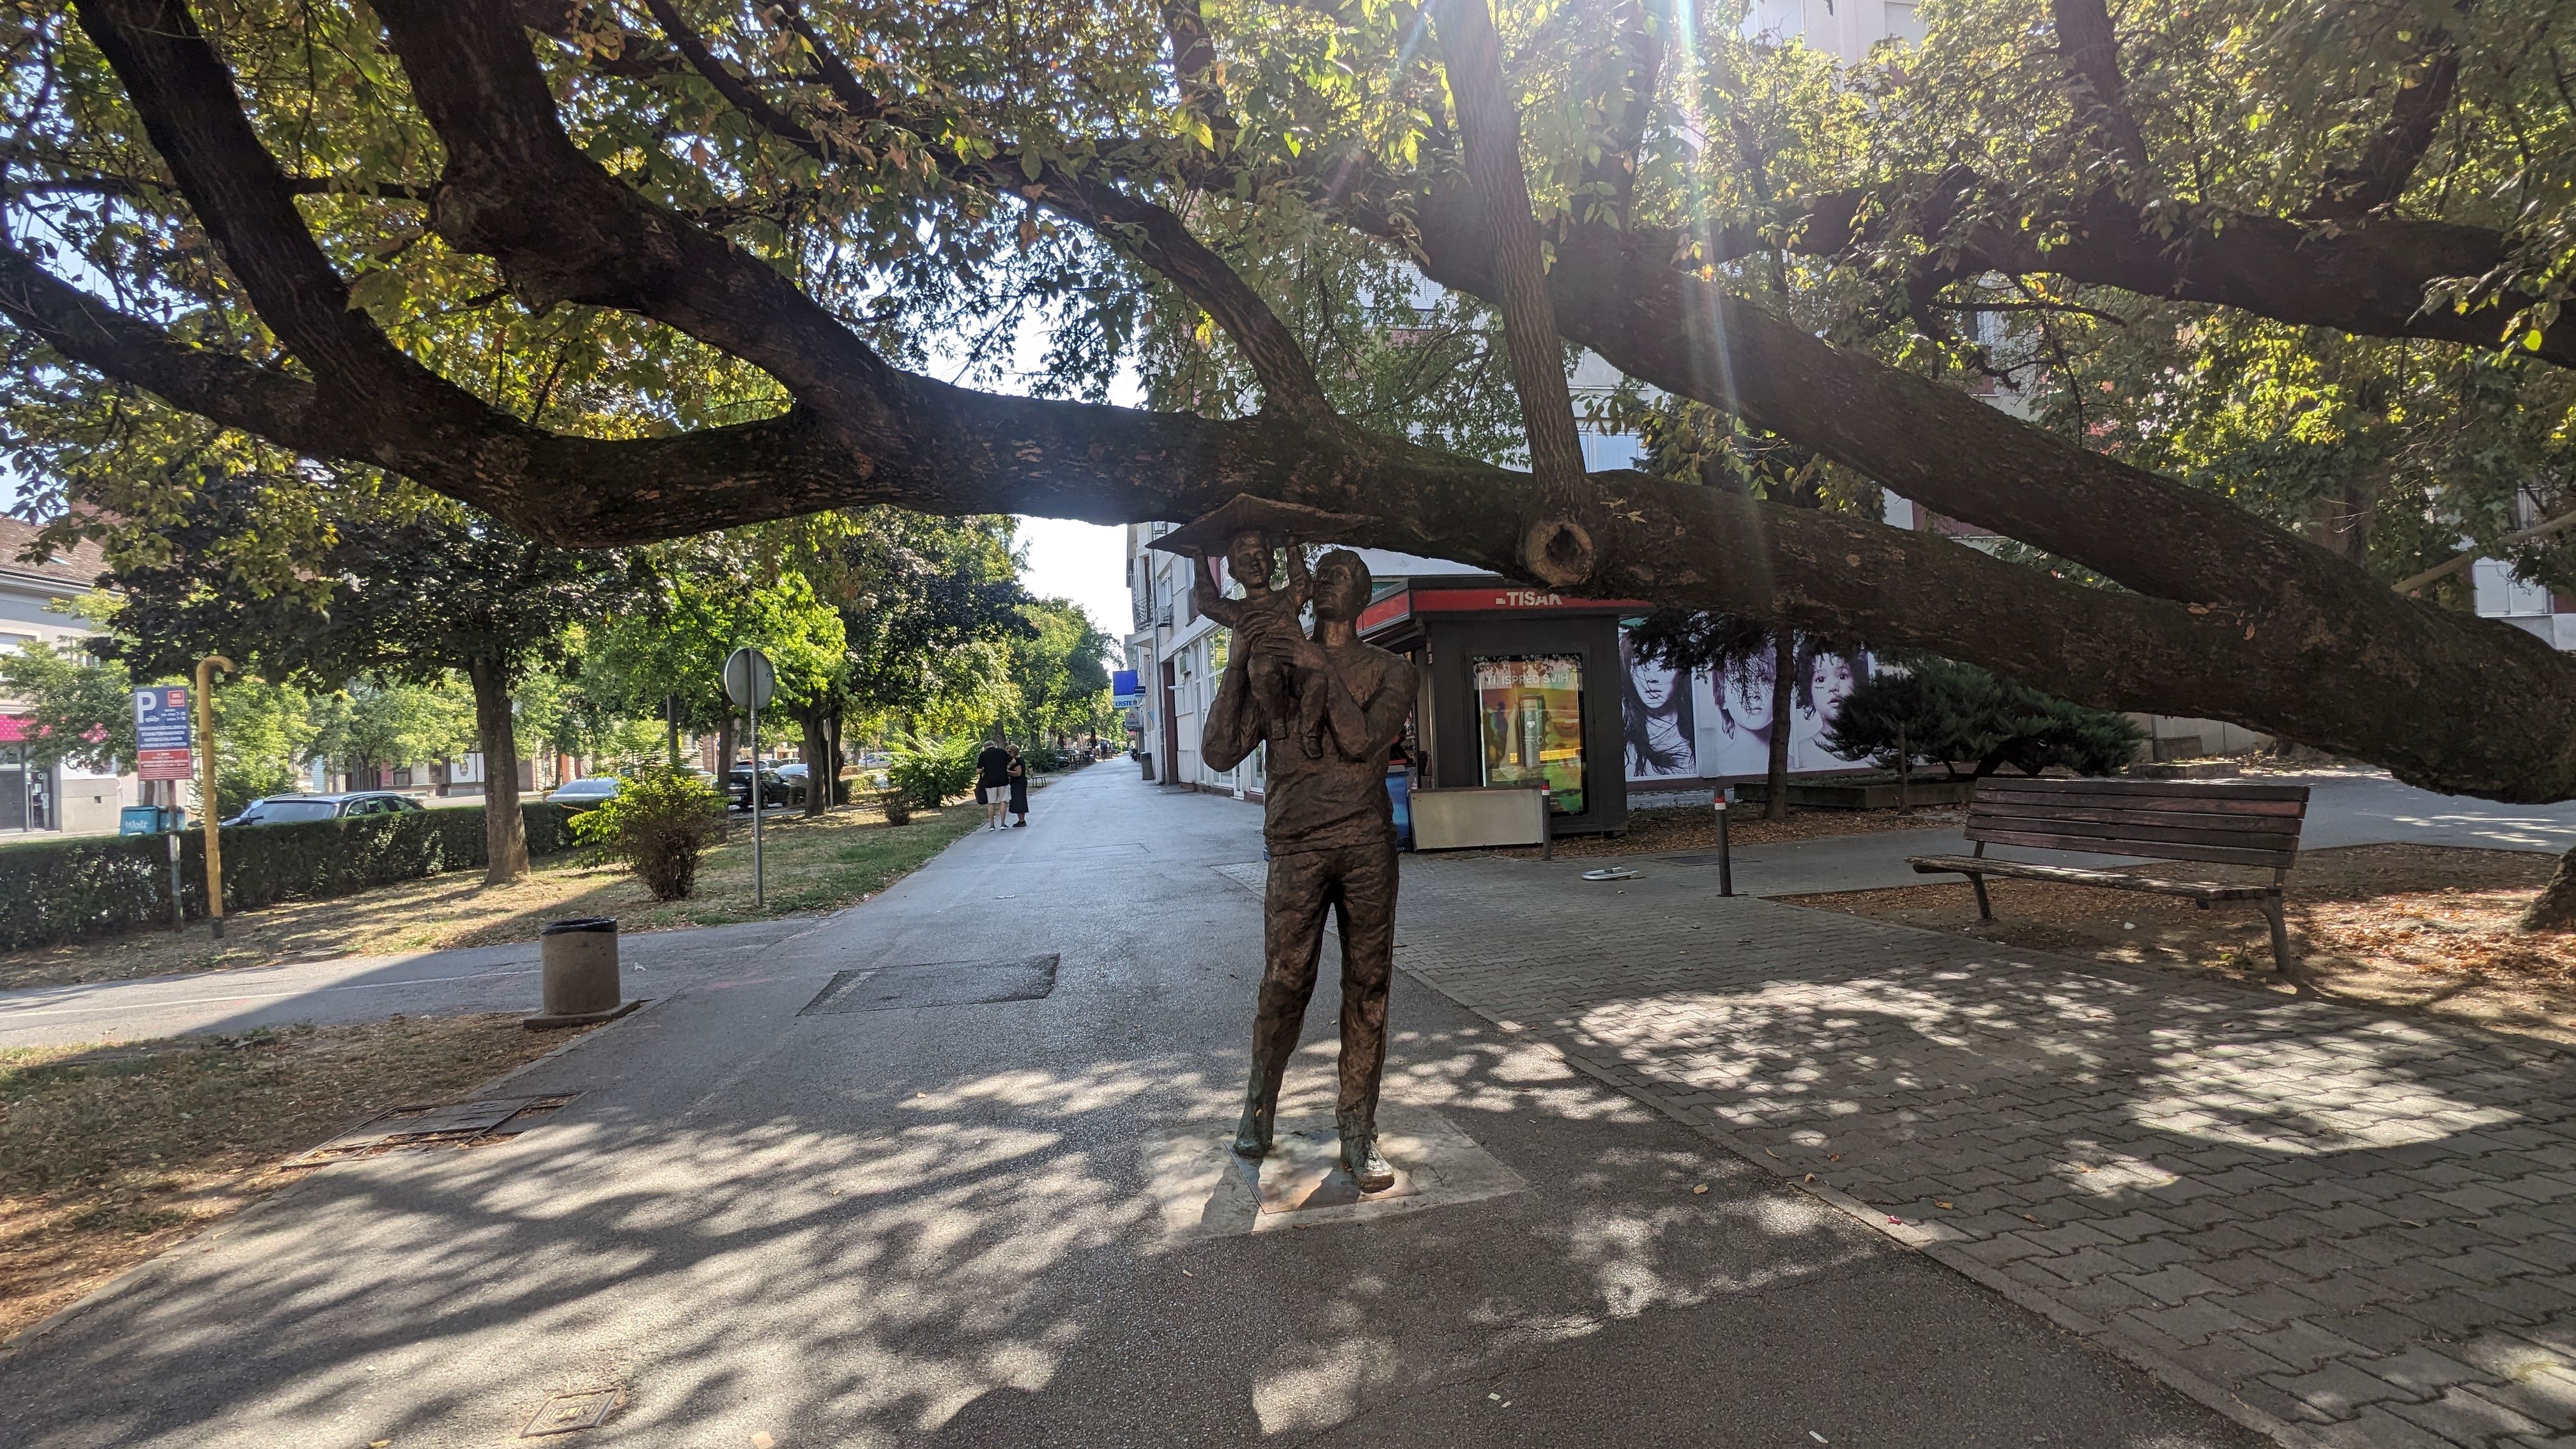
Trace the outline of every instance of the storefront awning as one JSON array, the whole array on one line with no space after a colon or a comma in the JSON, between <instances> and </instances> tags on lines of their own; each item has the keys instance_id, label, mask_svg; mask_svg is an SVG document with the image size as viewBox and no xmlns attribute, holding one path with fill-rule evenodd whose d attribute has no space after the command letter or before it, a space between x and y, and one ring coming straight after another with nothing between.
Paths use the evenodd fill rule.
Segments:
<instances>
[{"instance_id":1,"label":"storefront awning","mask_svg":"<svg viewBox=\"0 0 2576 1449\"><path fill-rule=\"evenodd\" d=\"M1356 629L1365 636L1415 616L1437 613L1472 613L1499 612L1516 614L1611 610L1648 610L1655 606L1642 600L1584 598L1499 582L1488 585L1455 586L1446 582L1440 587L1407 587L1375 601L1360 616Z\"/></svg>"}]
</instances>

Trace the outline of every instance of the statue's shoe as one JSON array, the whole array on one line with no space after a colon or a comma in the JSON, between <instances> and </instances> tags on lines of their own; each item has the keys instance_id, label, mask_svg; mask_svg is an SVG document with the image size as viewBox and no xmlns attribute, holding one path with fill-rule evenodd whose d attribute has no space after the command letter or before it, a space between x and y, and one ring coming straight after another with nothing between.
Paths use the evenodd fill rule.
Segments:
<instances>
[{"instance_id":1,"label":"statue's shoe","mask_svg":"<svg viewBox=\"0 0 2576 1449\"><path fill-rule=\"evenodd\" d=\"M1252 1110L1247 1110L1240 1123L1232 1148L1237 1155L1251 1159L1263 1158L1270 1152L1273 1142L1268 1126Z\"/></svg>"},{"instance_id":2,"label":"statue's shoe","mask_svg":"<svg viewBox=\"0 0 2576 1449\"><path fill-rule=\"evenodd\" d=\"M1362 1192L1377 1192L1392 1187L1395 1182L1395 1170L1379 1152L1373 1134L1346 1134L1342 1139L1341 1164Z\"/></svg>"}]
</instances>

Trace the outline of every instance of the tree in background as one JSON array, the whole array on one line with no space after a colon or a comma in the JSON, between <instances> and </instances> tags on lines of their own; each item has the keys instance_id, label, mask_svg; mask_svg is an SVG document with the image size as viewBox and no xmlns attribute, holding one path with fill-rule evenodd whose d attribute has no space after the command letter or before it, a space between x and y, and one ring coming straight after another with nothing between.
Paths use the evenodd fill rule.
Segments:
<instances>
[{"instance_id":1,"label":"tree in background","mask_svg":"<svg viewBox=\"0 0 2576 1449\"><path fill-rule=\"evenodd\" d=\"M822 591L841 615L846 649L841 696L827 743L808 726L809 769L818 749L838 769L838 734L850 715L872 722L879 728L976 731L998 716L1007 675L1006 643L1025 636L1032 627L1021 611L1030 599L1018 581L1010 518L993 516L943 519L899 509L879 508L834 514L827 531L809 536L802 549ZM808 811L818 807L809 791Z\"/></svg>"},{"instance_id":2,"label":"tree in background","mask_svg":"<svg viewBox=\"0 0 2576 1449\"><path fill-rule=\"evenodd\" d=\"M30 763L45 770L65 760L98 772L135 758L135 725L130 678L120 661L93 662L41 640L31 640L14 650L0 650L0 692L21 701L33 728L26 741Z\"/></svg>"},{"instance_id":3,"label":"tree in background","mask_svg":"<svg viewBox=\"0 0 2576 1449\"><path fill-rule=\"evenodd\" d=\"M1115 644L1079 606L1066 599L1043 599L1021 608L1031 632L1010 641L1009 676L1017 701L1006 727L1030 743L1047 742L1060 747L1068 738L1098 727L1107 710L1111 678L1107 661Z\"/></svg>"},{"instance_id":4,"label":"tree in background","mask_svg":"<svg viewBox=\"0 0 2576 1449\"><path fill-rule=\"evenodd\" d=\"M512 689L530 670L563 660L569 625L615 614L636 591L628 560L617 550L577 551L542 545L470 510L350 483L310 552L311 566L284 580L246 579L233 560L275 505L272 492L308 486L247 473L208 472L161 519L105 525L115 584L126 600L102 649L146 673L179 672L203 653L224 652L251 674L333 690L363 678L381 692L352 704L348 752L378 762L436 732L423 715L435 701L397 689L434 690L453 673L470 690L474 738L484 763L489 883L501 883L525 873L528 855L519 795ZM366 722L366 707L388 710L381 722Z\"/></svg>"},{"instance_id":5,"label":"tree in background","mask_svg":"<svg viewBox=\"0 0 2576 1449\"><path fill-rule=\"evenodd\" d=\"M1856 686L1822 737L1830 749L1850 758L1870 757L1883 767L1907 772L1913 759L1929 759L1955 775L1959 763L1969 763L1974 776L1982 779L2008 766L2030 776L2058 766L2086 775L2107 775L2133 762L2145 735L2134 722L2121 713L2090 709L1955 662L1926 657L1878 672Z\"/></svg>"},{"instance_id":6,"label":"tree in background","mask_svg":"<svg viewBox=\"0 0 2576 1449\"><path fill-rule=\"evenodd\" d=\"M623 615L591 630L583 668L584 688L627 717L661 719L666 698L679 699L685 727L717 734L719 774L732 767L743 714L724 697L721 670L736 648L757 647L769 656L777 676L773 712L790 714L832 697L843 674L846 642L841 615L821 600L804 572L777 564L748 538L717 535L651 550L646 564L653 582Z\"/></svg>"}]
</instances>

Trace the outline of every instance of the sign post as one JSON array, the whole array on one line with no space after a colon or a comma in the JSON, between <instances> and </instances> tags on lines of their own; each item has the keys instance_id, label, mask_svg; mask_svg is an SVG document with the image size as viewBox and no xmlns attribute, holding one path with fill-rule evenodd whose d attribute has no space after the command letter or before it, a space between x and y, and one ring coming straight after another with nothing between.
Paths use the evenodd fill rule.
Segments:
<instances>
[{"instance_id":1,"label":"sign post","mask_svg":"<svg viewBox=\"0 0 2576 1449\"><path fill-rule=\"evenodd\" d=\"M758 711L772 700L775 681L774 667L764 654L755 648L745 647L736 649L727 659L722 676L727 698L748 710L752 761L748 783L748 803L752 814L755 878L755 908L765 910L765 882L762 833L763 795L758 737ZM729 775L731 762L724 762Z\"/></svg>"},{"instance_id":2,"label":"sign post","mask_svg":"<svg viewBox=\"0 0 2576 1449\"><path fill-rule=\"evenodd\" d=\"M184 687L162 686L135 690L133 697L137 739L137 773L140 780L174 782L171 798L176 799L175 783L191 777L193 740L190 716L190 691ZM173 928L184 928L184 891L177 809L173 808L165 820Z\"/></svg>"},{"instance_id":3,"label":"sign post","mask_svg":"<svg viewBox=\"0 0 2576 1449\"><path fill-rule=\"evenodd\" d=\"M195 670L197 731L203 746L199 752L201 768L200 806L204 838L208 909L214 939L221 939L224 933L216 759L211 710L213 674L218 669L226 673L236 672L234 663L224 656L208 656L199 661Z\"/></svg>"}]
</instances>

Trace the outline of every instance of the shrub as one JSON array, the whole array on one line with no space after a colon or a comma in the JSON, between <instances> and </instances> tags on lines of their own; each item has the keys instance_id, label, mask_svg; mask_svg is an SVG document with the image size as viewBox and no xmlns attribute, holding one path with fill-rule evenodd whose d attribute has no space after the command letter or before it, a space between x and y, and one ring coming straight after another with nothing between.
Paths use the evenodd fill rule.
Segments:
<instances>
[{"instance_id":1,"label":"shrub","mask_svg":"<svg viewBox=\"0 0 2576 1449\"><path fill-rule=\"evenodd\" d=\"M898 826L909 824L912 817L912 804L901 789L884 789L872 797L889 825Z\"/></svg>"},{"instance_id":2,"label":"shrub","mask_svg":"<svg viewBox=\"0 0 2576 1449\"><path fill-rule=\"evenodd\" d=\"M983 745L971 735L932 739L910 734L895 746L887 774L892 787L902 792L911 804L934 809L948 799L968 792L976 780L976 757Z\"/></svg>"},{"instance_id":3,"label":"shrub","mask_svg":"<svg viewBox=\"0 0 2576 1449\"><path fill-rule=\"evenodd\" d=\"M217 791L221 818L227 819L245 810L254 799L297 791L303 783L296 771L281 761L271 760L236 762L227 758L221 762L218 772Z\"/></svg>"},{"instance_id":4,"label":"shrub","mask_svg":"<svg viewBox=\"0 0 2576 1449\"><path fill-rule=\"evenodd\" d=\"M685 770L658 765L627 779L617 795L573 820L573 833L603 859L626 862L657 900L685 899L692 893L700 856L721 835L724 799L714 788Z\"/></svg>"},{"instance_id":5,"label":"shrub","mask_svg":"<svg viewBox=\"0 0 2576 1449\"><path fill-rule=\"evenodd\" d=\"M2008 765L2031 776L2058 765L2089 775L2109 774L2133 760L2144 733L2123 714L2085 707L1949 660L1925 659L1906 672L1881 671L1854 688L1824 736L1827 746L1845 757L1869 756L1883 767L1896 768L1906 759L1931 759L1955 772L1958 763L1973 762L1973 773L1981 779Z\"/></svg>"},{"instance_id":6,"label":"shrub","mask_svg":"<svg viewBox=\"0 0 2576 1449\"><path fill-rule=\"evenodd\" d=\"M1072 750L1036 743L1023 749L1023 761L1031 774L1060 772L1071 768L1074 760Z\"/></svg>"},{"instance_id":7,"label":"shrub","mask_svg":"<svg viewBox=\"0 0 2576 1449\"><path fill-rule=\"evenodd\" d=\"M226 911L250 910L292 899L326 899L442 872L483 867L488 862L482 806L470 806L308 823L228 828L221 831ZM169 923L170 883L166 835L42 840L0 847L0 950L23 949ZM559 853L573 843L565 812L559 806L529 801L521 806L531 854ZM180 836L182 908L189 919L205 916L202 830L191 828Z\"/></svg>"}]
</instances>

